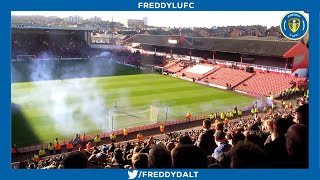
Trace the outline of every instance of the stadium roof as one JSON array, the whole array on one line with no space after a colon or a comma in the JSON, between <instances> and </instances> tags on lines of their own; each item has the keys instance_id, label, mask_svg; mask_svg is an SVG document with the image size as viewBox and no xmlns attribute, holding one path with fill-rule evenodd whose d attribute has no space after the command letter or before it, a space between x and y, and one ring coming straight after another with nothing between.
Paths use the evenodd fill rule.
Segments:
<instances>
[{"instance_id":1,"label":"stadium roof","mask_svg":"<svg viewBox=\"0 0 320 180\"><path fill-rule=\"evenodd\" d=\"M159 35L137 35L127 40L129 42L134 43L138 43L150 45L163 46L170 47L183 48L203 50L215 51L224 52L230 52L244 54L258 55L277 56L282 56L299 42L295 41L278 41L256 40L233 39L231 38L212 38L194 37L192 42L192 37L185 37L186 41L182 44L169 44L168 40L171 36Z\"/></svg>"},{"instance_id":2,"label":"stadium roof","mask_svg":"<svg viewBox=\"0 0 320 180\"><path fill-rule=\"evenodd\" d=\"M69 26L50 26L46 25L28 24L13 24L12 23L11 28L22 29L35 29L52 30L70 30L87 31L95 31L98 29L94 27L87 27Z\"/></svg>"}]
</instances>

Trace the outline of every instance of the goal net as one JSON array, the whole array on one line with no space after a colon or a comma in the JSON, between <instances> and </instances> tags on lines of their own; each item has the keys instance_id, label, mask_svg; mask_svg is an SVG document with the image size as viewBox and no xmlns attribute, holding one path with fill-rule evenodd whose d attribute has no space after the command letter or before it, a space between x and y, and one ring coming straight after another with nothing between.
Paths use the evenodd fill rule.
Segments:
<instances>
[{"instance_id":1,"label":"goal net","mask_svg":"<svg viewBox=\"0 0 320 180\"><path fill-rule=\"evenodd\" d=\"M138 107L134 108L120 109L109 110L109 127L111 130L115 130L132 127L156 123L158 119L159 108L151 105L149 106Z\"/></svg>"},{"instance_id":2,"label":"goal net","mask_svg":"<svg viewBox=\"0 0 320 180\"><path fill-rule=\"evenodd\" d=\"M17 55L17 61L21 61L32 60L36 60L36 58L37 60L36 55Z\"/></svg>"}]
</instances>

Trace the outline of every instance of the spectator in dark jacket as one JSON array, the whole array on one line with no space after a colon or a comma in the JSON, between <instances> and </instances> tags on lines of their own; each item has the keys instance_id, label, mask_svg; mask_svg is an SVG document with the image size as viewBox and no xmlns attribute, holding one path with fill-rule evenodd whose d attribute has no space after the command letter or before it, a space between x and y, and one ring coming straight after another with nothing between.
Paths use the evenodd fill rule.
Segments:
<instances>
[{"instance_id":1,"label":"spectator in dark jacket","mask_svg":"<svg viewBox=\"0 0 320 180\"><path fill-rule=\"evenodd\" d=\"M304 125L300 124L291 125L286 134L286 148L289 155L288 162L288 166L286 167L293 168L308 168L308 146L309 148L308 141L308 127Z\"/></svg>"},{"instance_id":2,"label":"spectator in dark jacket","mask_svg":"<svg viewBox=\"0 0 320 180\"><path fill-rule=\"evenodd\" d=\"M263 150L257 145L252 143L253 142L239 142L231 149L229 153L231 157L231 168L264 168L268 167L268 165L266 157Z\"/></svg>"},{"instance_id":3,"label":"spectator in dark jacket","mask_svg":"<svg viewBox=\"0 0 320 180\"><path fill-rule=\"evenodd\" d=\"M211 121L207 119L203 121L203 126L205 129L206 130L202 133L200 135L195 145L201 148L205 151L207 155L212 155L212 154L217 146L214 139L214 132L211 128Z\"/></svg>"},{"instance_id":4,"label":"spectator in dark jacket","mask_svg":"<svg viewBox=\"0 0 320 180\"><path fill-rule=\"evenodd\" d=\"M296 115L295 119L296 123L298 123L308 126L309 122L309 104L305 104L301 106L299 106L296 110Z\"/></svg>"},{"instance_id":5,"label":"spectator in dark jacket","mask_svg":"<svg viewBox=\"0 0 320 180\"><path fill-rule=\"evenodd\" d=\"M83 152L79 151L75 151L68 154L63 161L63 167L66 169L76 169L87 168L88 166L88 161L87 157Z\"/></svg>"},{"instance_id":6,"label":"spectator in dark jacket","mask_svg":"<svg viewBox=\"0 0 320 180\"><path fill-rule=\"evenodd\" d=\"M290 126L290 122L286 119L282 118L278 118L280 119L277 119L273 122L275 139L274 140L270 142L265 144L265 151L272 164L271 163L272 167L279 168L284 168L285 164L286 160L287 162L288 154L286 148L286 141L285 134Z\"/></svg>"},{"instance_id":7,"label":"spectator in dark jacket","mask_svg":"<svg viewBox=\"0 0 320 180\"><path fill-rule=\"evenodd\" d=\"M196 146L192 145L184 145L174 149L171 151L172 161L172 166L175 168L208 168L208 161L207 156L204 150Z\"/></svg>"},{"instance_id":8,"label":"spectator in dark jacket","mask_svg":"<svg viewBox=\"0 0 320 180\"><path fill-rule=\"evenodd\" d=\"M153 146L151 150L149 152L149 158L148 156L149 164L149 168L170 168L171 166L171 155L169 151L163 145L159 144L154 146Z\"/></svg>"}]
</instances>

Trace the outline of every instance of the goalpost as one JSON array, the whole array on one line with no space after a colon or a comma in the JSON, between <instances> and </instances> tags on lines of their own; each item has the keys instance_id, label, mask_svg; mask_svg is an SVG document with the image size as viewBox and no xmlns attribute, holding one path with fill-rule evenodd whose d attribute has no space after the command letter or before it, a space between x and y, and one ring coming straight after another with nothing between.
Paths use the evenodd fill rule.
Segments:
<instances>
[{"instance_id":1,"label":"goalpost","mask_svg":"<svg viewBox=\"0 0 320 180\"><path fill-rule=\"evenodd\" d=\"M109 128L112 130L116 130L131 127L150 124L157 123L158 119L159 108L151 105L150 106L134 107L136 108L119 109L117 108L109 111Z\"/></svg>"},{"instance_id":2,"label":"goalpost","mask_svg":"<svg viewBox=\"0 0 320 180\"><path fill-rule=\"evenodd\" d=\"M37 60L37 59L36 55L17 55L17 59L15 60L19 61L32 60Z\"/></svg>"}]
</instances>

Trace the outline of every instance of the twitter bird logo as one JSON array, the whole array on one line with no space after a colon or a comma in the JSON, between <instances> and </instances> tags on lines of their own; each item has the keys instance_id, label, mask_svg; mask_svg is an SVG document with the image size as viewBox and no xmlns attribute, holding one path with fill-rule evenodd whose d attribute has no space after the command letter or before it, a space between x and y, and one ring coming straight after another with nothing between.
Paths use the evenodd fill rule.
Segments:
<instances>
[{"instance_id":1,"label":"twitter bird logo","mask_svg":"<svg viewBox=\"0 0 320 180\"><path fill-rule=\"evenodd\" d=\"M128 179L135 179L138 173L138 170L133 170L131 173L128 169Z\"/></svg>"}]
</instances>

